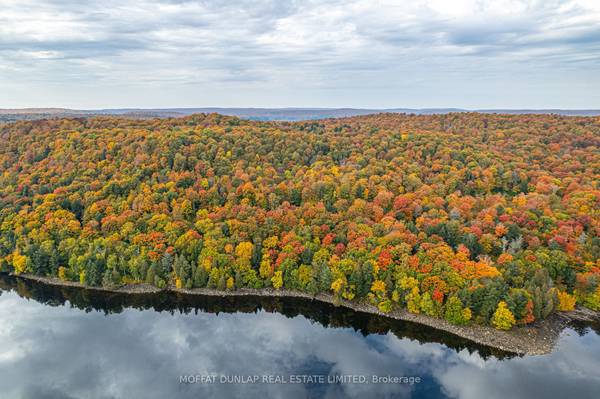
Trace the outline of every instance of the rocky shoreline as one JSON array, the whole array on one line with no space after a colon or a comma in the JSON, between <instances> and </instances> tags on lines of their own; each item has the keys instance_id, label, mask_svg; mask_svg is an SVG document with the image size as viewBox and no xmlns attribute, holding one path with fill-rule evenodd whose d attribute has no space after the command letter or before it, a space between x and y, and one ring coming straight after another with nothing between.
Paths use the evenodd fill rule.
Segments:
<instances>
[{"instance_id":1,"label":"rocky shoreline","mask_svg":"<svg viewBox=\"0 0 600 399\"><path fill-rule=\"evenodd\" d=\"M543 355L552 351L561 333L573 320L582 321L598 320L599 313L584 309L578 309L574 312L564 313L555 313L545 320L537 321L530 325L516 327L509 331L501 331L489 326L474 325L464 326L456 326L443 319L436 318L421 314L414 314L404 310L395 310L389 313L382 313L373 305L351 301L343 300L337 304L332 295L322 293L313 295L297 291L285 290L276 290L271 288L257 289L242 289L234 291L222 291L208 288L180 289L173 287L162 289L146 284L134 284L112 289L86 286L77 282L65 281L52 277L46 277L27 274L16 275L10 274L16 277L51 285L74 287L99 291L132 294L149 294L167 291L187 295L226 297L232 296L292 297L318 301L348 308L357 312L367 313L379 316L421 324L467 339L481 345L520 355Z\"/></svg>"}]
</instances>

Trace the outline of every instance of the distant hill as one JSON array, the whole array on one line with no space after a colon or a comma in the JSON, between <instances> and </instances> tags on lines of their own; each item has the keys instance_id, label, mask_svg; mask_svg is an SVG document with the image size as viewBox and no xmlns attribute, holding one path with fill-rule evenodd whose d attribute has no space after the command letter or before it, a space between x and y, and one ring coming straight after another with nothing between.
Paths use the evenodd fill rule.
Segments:
<instances>
[{"instance_id":1,"label":"distant hill","mask_svg":"<svg viewBox=\"0 0 600 399\"><path fill-rule=\"evenodd\" d=\"M406 108L374 109L348 108L236 108L205 107L201 108L159 108L153 109L131 108L124 108L89 110L80 110L61 108L34 108L12 109L0 109L0 122L7 122L19 120L30 120L63 117L85 117L97 115L119 115L137 118L152 118L179 117L199 113L217 113L252 120L277 120L288 121L309 120L358 116L385 112L390 113L423 114L421 115L442 114L457 112L472 112L500 114L556 114L568 116L595 116L600 115L600 110L535 109L486 109L470 110L458 108L424 108L420 109Z\"/></svg>"},{"instance_id":2,"label":"distant hill","mask_svg":"<svg viewBox=\"0 0 600 399\"><path fill-rule=\"evenodd\" d=\"M600 110L595 110L591 109L587 110L576 110L554 109L481 109L474 112L486 113L503 114L555 114L567 116L596 116L600 115Z\"/></svg>"}]
</instances>

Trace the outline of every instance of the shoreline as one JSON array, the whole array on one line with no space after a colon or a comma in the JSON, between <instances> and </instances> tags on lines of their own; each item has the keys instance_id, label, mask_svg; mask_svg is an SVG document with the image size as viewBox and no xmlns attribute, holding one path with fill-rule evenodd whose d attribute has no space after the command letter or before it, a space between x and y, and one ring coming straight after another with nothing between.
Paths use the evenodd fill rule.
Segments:
<instances>
[{"instance_id":1,"label":"shoreline","mask_svg":"<svg viewBox=\"0 0 600 399\"><path fill-rule=\"evenodd\" d=\"M547 319L535 322L526 326L516 326L508 331L498 330L490 326L485 326L474 324L466 326L459 326L451 324L443 319L420 314L413 314L404 309L394 310L388 313L381 312L373 305L344 300L336 304L333 295L321 293L314 295L302 292L282 289L276 290L272 288L254 289L246 288L234 291L222 291L208 288L180 289L173 287L162 289L146 284L128 285L116 288L91 287L75 282L61 280L55 277L47 277L28 274L20 274L8 273L11 276L54 286L71 287L106 292L118 293L131 295L140 294L154 294L162 292L169 292L186 295L219 297L244 296L283 298L301 298L344 307L354 311L423 325L452 334L471 341L477 344L519 355L542 355L550 353L555 346L561 333L573 320L586 321L598 319L599 313L582 309L567 313L561 312L554 313Z\"/></svg>"}]
</instances>

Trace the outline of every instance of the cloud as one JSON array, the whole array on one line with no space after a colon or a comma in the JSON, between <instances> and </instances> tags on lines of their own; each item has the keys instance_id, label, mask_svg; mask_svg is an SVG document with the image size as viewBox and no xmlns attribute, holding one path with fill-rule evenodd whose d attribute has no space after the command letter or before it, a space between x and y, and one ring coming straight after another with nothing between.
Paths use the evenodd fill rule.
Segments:
<instances>
[{"instance_id":1,"label":"cloud","mask_svg":"<svg viewBox=\"0 0 600 399\"><path fill-rule=\"evenodd\" d=\"M600 46L600 8L597 2L582 0L463 0L450 2L438 0L403 1L339 0L310 1L248 0L225 1L146 1L6 0L0 18L0 84L6 85L8 97L0 106L32 104L42 91L44 102L55 102L72 95L72 106L119 106L109 93L121 87L128 106L172 106L185 105L312 106L434 106L437 97L459 106L495 106L489 99L497 88L514 82L509 88L533 90L531 106L541 105L550 92L573 96L572 103L600 106L597 91L582 92L581 87L598 87ZM540 88L566 72L571 90L557 84ZM510 106L515 101L500 91L497 98ZM464 98L471 93L480 101L469 105ZM333 103L346 98L351 103ZM412 93L415 84L421 93Z\"/></svg>"}]
</instances>

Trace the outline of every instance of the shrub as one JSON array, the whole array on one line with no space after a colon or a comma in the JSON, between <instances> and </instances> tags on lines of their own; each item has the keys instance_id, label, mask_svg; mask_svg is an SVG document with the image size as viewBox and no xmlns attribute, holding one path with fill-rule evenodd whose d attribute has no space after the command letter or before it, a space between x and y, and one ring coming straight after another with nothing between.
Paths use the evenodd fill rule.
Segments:
<instances>
[{"instance_id":1,"label":"shrub","mask_svg":"<svg viewBox=\"0 0 600 399\"><path fill-rule=\"evenodd\" d=\"M392 309L392 304L390 300L386 299L378 304L378 310L384 313L389 313Z\"/></svg>"}]
</instances>

